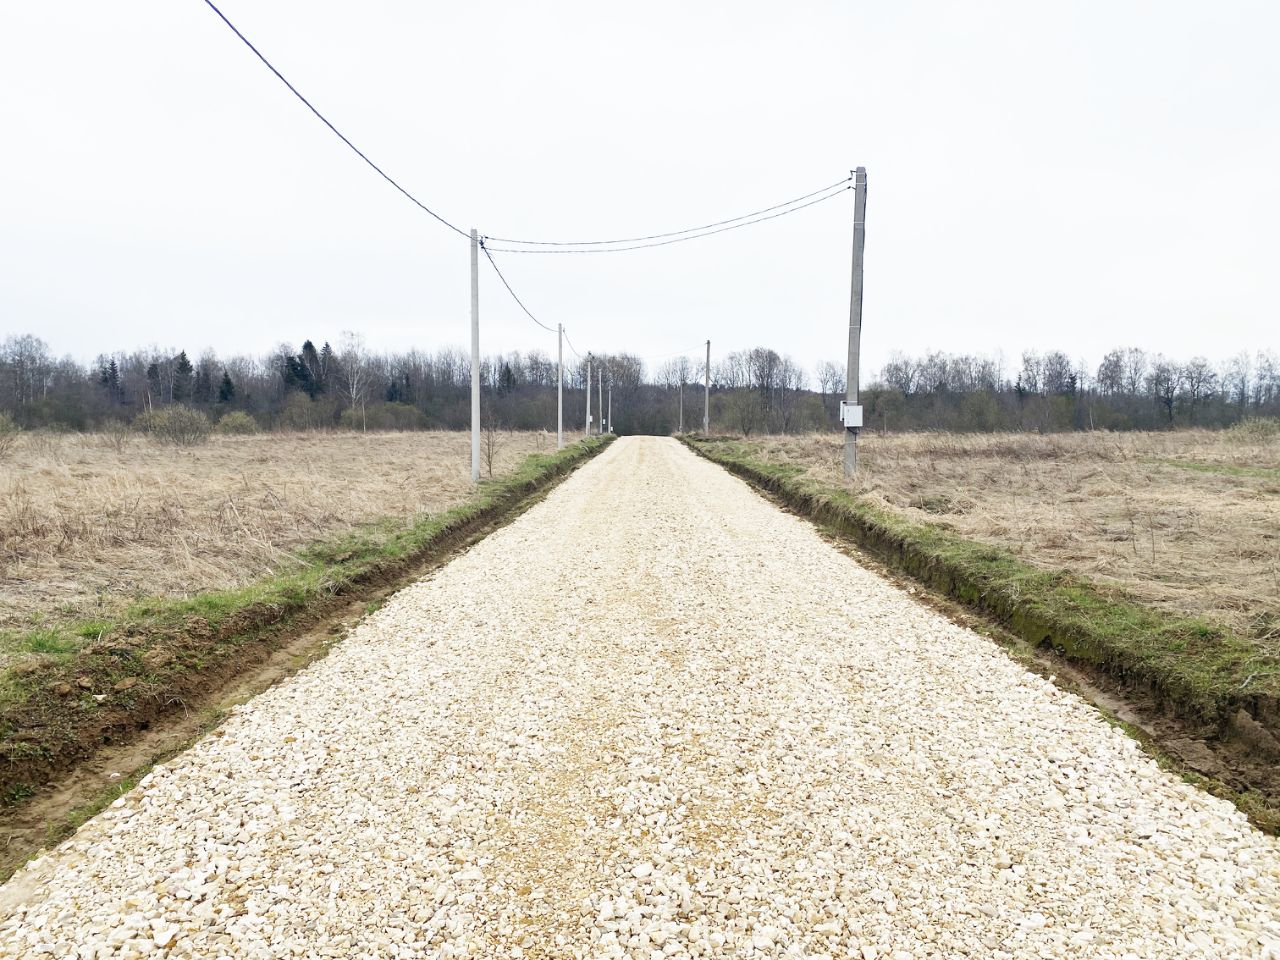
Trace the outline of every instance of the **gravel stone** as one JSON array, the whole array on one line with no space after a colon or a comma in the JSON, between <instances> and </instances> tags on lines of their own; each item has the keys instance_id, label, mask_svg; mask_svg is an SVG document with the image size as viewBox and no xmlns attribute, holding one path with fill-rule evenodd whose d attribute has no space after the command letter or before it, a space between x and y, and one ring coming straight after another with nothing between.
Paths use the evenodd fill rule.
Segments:
<instances>
[{"instance_id":1,"label":"gravel stone","mask_svg":"<svg viewBox=\"0 0 1280 960\"><path fill-rule=\"evenodd\" d=\"M1166 773L1084 702L1020 668L990 641L950 622L825 543L811 526L772 507L742 483L668 439L626 438L580 469L542 503L424 580L400 592L325 658L237 710L218 731L166 765L0 889L0 957L667 958L1067 958L1280 957L1280 843L1255 831L1237 810Z\"/></svg>"}]
</instances>

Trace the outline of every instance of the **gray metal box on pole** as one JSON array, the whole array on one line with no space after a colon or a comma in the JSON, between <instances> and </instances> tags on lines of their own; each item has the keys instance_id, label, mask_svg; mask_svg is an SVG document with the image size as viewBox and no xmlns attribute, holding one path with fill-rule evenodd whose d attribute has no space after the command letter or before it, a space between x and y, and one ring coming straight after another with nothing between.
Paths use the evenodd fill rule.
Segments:
<instances>
[{"instance_id":1,"label":"gray metal box on pole","mask_svg":"<svg viewBox=\"0 0 1280 960\"><path fill-rule=\"evenodd\" d=\"M844 475L851 478L857 471L857 437L862 424L862 412L859 402L859 362L863 291L863 267L865 236L865 214L867 183L865 167L858 167L855 172L855 192L851 287L848 342L847 396L840 412L845 432L844 451Z\"/></svg>"}]
</instances>

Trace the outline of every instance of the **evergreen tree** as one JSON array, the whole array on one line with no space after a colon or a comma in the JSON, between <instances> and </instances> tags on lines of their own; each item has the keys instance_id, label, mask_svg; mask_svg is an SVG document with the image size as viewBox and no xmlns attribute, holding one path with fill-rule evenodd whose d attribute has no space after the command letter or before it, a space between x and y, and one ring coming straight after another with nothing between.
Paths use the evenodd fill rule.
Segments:
<instances>
[{"instance_id":1,"label":"evergreen tree","mask_svg":"<svg viewBox=\"0 0 1280 960\"><path fill-rule=\"evenodd\" d=\"M121 399L122 391L118 365L115 359L101 356L98 358L97 381L111 401L117 402Z\"/></svg>"},{"instance_id":2,"label":"evergreen tree","mask_svg":"<svg viewBox=\"0 0 1280 960\"><path fill-rule=\"evenodd\" d=\"M284 358L282 377L287 389L296 389L306 393L313 400L318 393L317 386L312 378L310 370L304 362L300 355L291 355Z\"/></svg>"},{"instance_id":3,"label":"evergreen tree","mask_svg":"<svg viewBox=\"0 0 1280 960\"><path fill-rule=\"evenodd\" d=\"M306 340L299 355L299 362L306 371L307 384L305 388L312 399L326 390L326 380L323 362L312 341Z\"/></svg>"},{"instance_id":4,"label":"evergreen tree","mask_svg":"<svg viewBox=\"0 0 1280 960\"><path fill-rule=\"evenodd\" d=\"M172 399L176 402L182 402L190 399L192 395L193 378L194 368L185 351L181 351L175 359Z\"/></svg>"},{"instance_id":5,"label":"evergreen tree","mask_svg":"<svg viewBox=\"0 0 1280 960\"><path fill-rule=\"evenodd\" d=\"M146 375L148 386L148 399L150 405L162 399L161 386L161 375L159 366L156 361L152 361L148 366L146 371Z\"/></svg>"},{"instance_id":6,"label":"evergreen tree","mask_svg":"<svg viewBox=\"0 0 1280 960\"><path fill-rule=\"evenodd\" d=\"M234 400L236 392L234 384L228 372L224 370L218 390L217 399L218 403L224 405L230 404Z\"/></svg>"},{"instance_id":7,"label":"evergreen tree","mask_svg":"<svg viewBox=\"0 0 1280 960\"><path fill-rule=\"evenodd\" d=\"M326 390L330 387L337 372L338 366L335 354L327 340L321 349L319 356L319 381L322 389Z\"/></svg>"}]
</instances>

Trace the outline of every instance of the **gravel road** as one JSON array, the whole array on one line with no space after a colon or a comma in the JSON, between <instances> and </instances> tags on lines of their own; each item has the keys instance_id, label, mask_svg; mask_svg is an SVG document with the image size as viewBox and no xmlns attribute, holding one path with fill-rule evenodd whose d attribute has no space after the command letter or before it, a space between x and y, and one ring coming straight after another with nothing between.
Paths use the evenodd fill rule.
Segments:
<instances>
[{"instance_id":1,"label":"gravel road","mask_svg":"<svg viewBox=\"0 0 1280 960\"><path fill-rule=\"evenodd\" d=\"M525 515L389 602L324 659L238 710L219 730L164 767L1 890L0 956L690 958L695 957L862 958L1280 958L1280 843L1253 830L1235 809L1167 775L1081 701L1020 668L988 640L953 624L826 544L809 525L774 508L740 482L666 438L620 439Z\"/></svg>"}]
</instances>

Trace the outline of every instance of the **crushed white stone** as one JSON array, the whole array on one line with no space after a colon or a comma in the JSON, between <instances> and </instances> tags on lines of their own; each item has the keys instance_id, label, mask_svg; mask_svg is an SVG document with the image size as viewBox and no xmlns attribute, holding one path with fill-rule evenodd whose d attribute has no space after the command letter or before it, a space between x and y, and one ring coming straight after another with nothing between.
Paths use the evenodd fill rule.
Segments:
<instances>
[{"instance_id":1,"label":"crushed white stone","mask_svg":"<svg viewBox=\"0 0 1280 960\"><path fill-rule=\"evenodd\" d=\"M667 440L623 439L564 483L545 502L390 602L326 658L237 711L220 730L154 773L51 854L20 872L1 893L0 957L277 957L872 958L1280 958L1280 844L1252 829L1234 808L1167 775L1083 702L1021 669L987 640L952 624L825 544L808 525L775 509L725 473Z\"/></svg>"}]
</instances>

